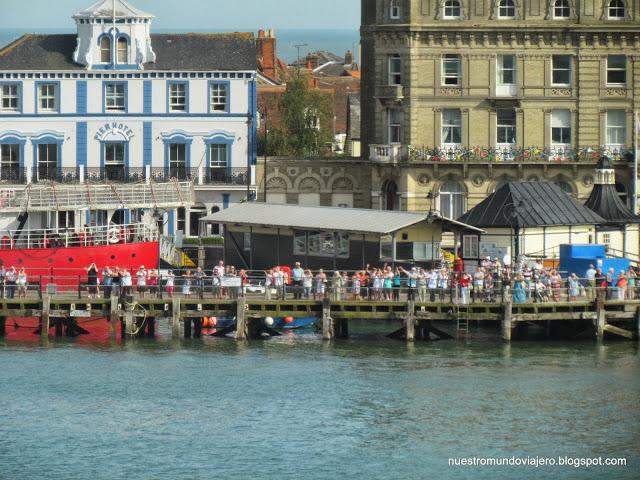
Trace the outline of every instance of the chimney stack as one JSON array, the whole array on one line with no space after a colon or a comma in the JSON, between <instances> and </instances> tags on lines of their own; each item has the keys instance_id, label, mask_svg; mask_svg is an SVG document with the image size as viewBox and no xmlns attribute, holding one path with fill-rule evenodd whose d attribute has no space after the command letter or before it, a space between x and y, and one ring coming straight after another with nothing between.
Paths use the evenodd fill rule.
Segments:
<instances>
[{"instance_id":1,"label":"chimney stack","mask_svg":"<svg viewBox=\"0 0 640 480\"><path fill-rule=\"evenodd\" d=\"M272 29L264 30L258 30L258 37L256 40L257 56L258 60L262 65L262 73L266 76L276 81L278 80L276 47L276 40L274 32Z\"/></svg>"}]
</instances>

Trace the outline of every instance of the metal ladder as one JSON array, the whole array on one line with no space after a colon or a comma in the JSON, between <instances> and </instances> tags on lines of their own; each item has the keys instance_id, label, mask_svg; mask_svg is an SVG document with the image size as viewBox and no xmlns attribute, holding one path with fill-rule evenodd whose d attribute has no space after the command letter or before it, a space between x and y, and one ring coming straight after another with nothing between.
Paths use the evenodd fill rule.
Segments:
<instances>
[{"instance_id":1,"label":"metal ladder","mask_svg":"<svg viewBox=\"0 0 640 480\"><path fill-rule=\"evenodd\" d=\"M463 333L466 335L469 331L469 307L466 305L458 305L456 309L457 316L456 317L457 322L456 328L458 334Z\"/></svg>"}]
</instances>

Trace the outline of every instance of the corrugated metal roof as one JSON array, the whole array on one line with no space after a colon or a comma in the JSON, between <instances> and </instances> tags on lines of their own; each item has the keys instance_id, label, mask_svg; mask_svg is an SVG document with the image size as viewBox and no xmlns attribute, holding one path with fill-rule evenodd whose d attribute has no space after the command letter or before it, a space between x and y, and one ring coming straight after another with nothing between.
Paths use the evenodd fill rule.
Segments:
<instances>
[{"instance_id":1,"label":"corrugated metal roof","mask_svg":"<svg viewBox=\"0 0 640 480\"><path fill-rule=\"evenodd\" d=\"M504 185L478 205L461 217L459 221L483 228L501 228L567 225L598 225L606 223L603 218L577 201L554 184L546 182L512 182Z\"/></svg>"},{"instance_id":2,"label":"corrugated metal roof","mask_svg":"<svg viewBox=\"0 0 640 480\"><path fill-rule=\"evenodd\" d=\"M281 205L258 203L243 203L200 219L211 223L234 224L283 228L294 228L310 230L342 231L356 233L385 235L429 219L428 215L424 214L393 211L388 211L331 207L312 207L293 205ZM452 228L479 230L473 227L454 221L437 217L433 221Z\"/></svg>"}]
</instances>

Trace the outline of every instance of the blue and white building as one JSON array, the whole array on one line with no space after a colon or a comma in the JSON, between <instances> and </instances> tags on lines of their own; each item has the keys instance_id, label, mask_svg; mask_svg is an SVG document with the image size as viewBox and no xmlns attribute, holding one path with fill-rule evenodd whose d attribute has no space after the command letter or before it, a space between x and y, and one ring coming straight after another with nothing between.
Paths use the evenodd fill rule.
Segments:
<instances>
[{"instance_id":1,"label":"blue and white building","mask_svg":"<svg viewBox=\"0 0 640 480\"><path fill-rule=\"evenodd\" d=\"M73 16L78 35L45 35L27 34L0 50L0 188L7 190L45 183L130 182L168 181L172 179L193 181L197 205L165 212L165 233L172 234L181 230L187 235L200 235L198 217L226 208L254 194L256 149L256 59L254 38L252 33L214 34L151 34L151 28L154 17L133 7L124 0L101 0ZM63 218L53 213L29 220L31 228L57 228L60 223L80 225L85 223L130 222L141 212L125 210L93 211Z\"/></svg>"}]
</instances>

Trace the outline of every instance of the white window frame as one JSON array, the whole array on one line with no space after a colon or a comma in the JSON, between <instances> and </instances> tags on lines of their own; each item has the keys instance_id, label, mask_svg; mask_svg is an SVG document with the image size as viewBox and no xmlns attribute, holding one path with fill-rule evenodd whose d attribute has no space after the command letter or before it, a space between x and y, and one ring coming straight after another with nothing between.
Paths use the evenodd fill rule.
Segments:
<instances>
[{"instance_id":1,"label":"white window frame","mask_svg":"<svg viewBox=\"0 0 640 480\"><path fill-rule=\"evenodd\" d=\"M53 112L58 111L58 84L52 83L39 83L38 86L38 111L44 111Z\"/></svg>"},{"instance_id":2,"label":"white window frame","mask_svg":"<svg viewBox=\"0 0 640 480\"><path fill-rule=\"evenodd\" d=\"M186 82L173 82L169 84L169 112L187 112L188 86Z\"/></svg>"},{"instance_id":3,"label":"white window frame","mask_svg":"<svg viewBox=\"0 0 640 480\"><path fill-rule=\"evenodd\" d=\"M516 19L517 6L515 0L499 0L497 4L497 19ZM511 14L508 12L512 12Z\"/></svg>"},{"instance_id":4,"label":"white window frame","mask_svg":"<svg viewBox=\"0 0 640 480\"><path fill-rule=\"evenodd\" d=\"M626 148L627 134L627 118L626 111L622 109L613 109L606 112L606 148L612 151L621 151ZM613 118L614 116L619 118Z\"/></svg>"},{"instance_id":5,"label":"white window frame","mask_svg":"<svg viewBox=\"0 0 640 480\"><path fill-rule=\"evenodd\" d=\"M37 180L55 180L59 174L58 170L58 151L59 147L58 144L39 144L36 146L37 152ZM46 174L41 177L41 167L45 170ZM53 151L54 161L50 157ZM46 158L42 158L43 150ZM54 172L54 176L50 174Z\"/></svg>"},{"instance_id":6,"label":"white window frame","mask_svg":"<svg viewBox=\"0 0 640 480\"><path fill-rule=\"evenodd\" d=\"M504 160L513 160L513 150L517 142L517 115L514 108L502 108L496 110L496 148L500 153ZM504 115L501 120L501 113L510 112L509 120L513 120L508 123L504 121Z\"/></svg>"},{"instance_id":7,"label":"white window frame","mask_svg":"<svg viewBox=\"0 0 640 480\"><path fill-rule=\"evenodd\" d=\"M550 121L550 136L551 142L550 146L552 151L557 154L565 154L567 150L571 149L573 136L571 121L571 111L566 109L551 110Z\"/></svg>"},{"instance_id":8,"label":"white window frame","mask_svg":"<svg viewBox=\"0 0 640 480\"><path fill-rule=\"evenodd\" d=\"M460 87L462 82L462 73L461 56L458 54L444 54L442 57L441 66L442 70L441 79L442 86L455 87ZM455 72L451 71L447 67L455 64ZM452 83L451 79L455 80L455 83Z\"/></svg>"},{"instance_id":9,"label":"white window frame","mask_svg":"<svg viewBox=\"0 0 640 480\"><path fill-rule=\"evenodd\" d=\"M402 59L399 54L394 54L389 56L388 61L388 79L389 85L402 85Z\"/></svg>"},{"instance_id":10,"label":"white window frame","mask_svg":"<svg viewBox=\"0 0 640 480\"><path fill-rule=\"evenodd\" d=\"M551 62L551 84L558 86L570 86L572 81L573 75L573 66L572 57L569 55L552 55ZM555 72L568 72L568 82L555 82ZM556 61L562 59L568 59L569 63L567 68L561 67L556 66Z\"/></svg>"},{"instance_id":11,"label":"white window frame","mask_svg":"<svg viewBox=\"0 0 640 480\"><path fill-rule=\"evenodd\" d=\"M395 20L400 19L401 13L400 5L399 4L399 0L390 0L389 5L389 18Z\"/></svg>"},{"instance_id":12,"label":"white window frame","mask_svg":"<svg viewBox=\"0 0 640 480\"><path fill-rule=\"evenodd\" d=\"M20 144L0 144L0 180L14 180L15 175L11 172L19 173L20 163Z\"/></svg>"},{"instance_id":13,"label":"white window frame","mask_svg":"<svg viewBox=\"0 0 640 480\"><path fill-rule=\"evenodd\" d=\"M568 0L555 0L552 7L552 18L559 20L565 20L571 18L571 6Z\"/></svg>"},{"instance_id":14,"label":"white window frame","mask_svg":"<svg viewBox=\"0 0 640 480\"><path fill-rule=\"evenodd\" d=\"M107 83L104 90L105 100L105 112L126 112L126 87L124 83ZM113 90L110 92L110 88Z\"/></svg>"},{"instance_id":15,"label":"white window frame","mask_svg":"<svg viewBox=\"0 0 640 480\"><path fill-rule=\"evenodd\" d=\"M229 94L229 84L222 82L212 82L209 87L210 101L210 110L213 112L225 112L228 110Z\"/></svg>"},{"instance_id":16,"label":"white window frame","mask_svg":"<svg viewBox=\"0 0 640 480\"><path fill-rule=\"evenodd\" d=\"M444 182L440 188L438 197L439 201L439 210L441 217L448 218L455 220L464 214L466 209L466 193L464 187L460 182L452 181ZM454 184L456 184L455 188L447 188Z\"/></svg>"},{"instance_id":17,"label":"white window frame","mask_svg":"<svg viewBox=\"0 0 640 480\"><path fill-rule=\"evenodd\" d=\"M184 171L184 178L186 178L187 174L186 168L187 152L188 145L184 143L171 143L168 145L169 167L170 176L174 176L179 179L183 179L183 176L179 174ZM171 174L175 172L175 176Z\"/></svg>"},{"instance_id":18,"label":"white window frame","mask_svg":"<svg viewBox=\"0 0 640 480\"><path fill-rule=\"evenodd\" d=\"M460 109L443 109L441 115L441 146L444 151L459 149L462 145L462 115Z\"/></svg>"},{"instance_id":19,"label":"white window frame","mask_svg":"<svg viewBox=\"0 0 640 480\"><path fill-rule=\"evenodd\" d=\"M116 43L116 59L118 64L129 64L129 43L126 37L118 37ZM120 47L124 44L124 48Z\"/></svg>"},{"instance_id":20,"label":"white window frame","mask_svg":"<svg viewBox=\"0 0 640 480\"><path fill-rule=\"evenodd\" d=\"M627 60L625 55L607 55L606 80L607 86L626 86L627 82ZM609 73L623 72L624 76L624 82L609 82ZM611 67L610 63L613 58L617 60L622 59L622 68L618 67Z\"/></svg>"},{"instance_id":21,"label":"white window frame","mask_svg":"<svg viewBox=\"0 0 640 480\"><path fill-rule=\"evenodd\" d=\"M125 146L123 142L104 142L104 160L105 166L109 165L114 166L125 166Z\"/></svg>"},{"instance_id":22,"label":"white window frame","mask_svg":"<svg viewBox=\"0 0 640 480\"><path fill-rule=\"evenodd\" d=\"M0 111L5 112L20 112L21 101L20 97L21 93L21 86L17 83L6 83L4 84L0 84ZM16 106L12 106L13 103Z\"/></svg>"},{"instance_id":23,"label":"white window frame","mask_svg":"<svg viewBox=\"0 0 640 480\"><path fill-rule=\"evenodd\" d=\"M228 159L229 145L222 143L212 143L209 145L210 157L210 169L220 169L228 167Z\"/></svg>"},{"instance_id":24,"label":"white window frame","mask_svg":"<svg viewBox=\"0 0 640 480\"><path fill-rule=\"evenodd\" d=\"M442 11L442 19L460 19L461 17L462 7L461 0L445 0L443 4Z\"/></svg>"},{"instance_id":25,"label":"white window frame","mask_svg":"<svg viewBox=\"0 0 640 480\"><path fill-rule=\"evenodd\" d=\"M108 64L112 63L112 39L106 35L101 38L100 43L100 63L104 64Z\"/></svg>"},{"instance_id":26,"label":"white window frame","mask_svg":"<svg viewBox=\"0 0 640 480\"><path fill-rule=\"evenodd\" d=\"M389 109L388 114L388 136L390 144L401 144L402 137L402 133L401 112L397 109Z\"/></svg>"},{"instance_id":27,"label":"white window frame","mask_svg":"<svg viewBox=\"0 0 640 480\"><path fill-rule=\"evenodd\" d=\"M610 20L614 20L618 21L626 19L626 9L627 7L624 0L610 0L607 5L607 18ZM621 11L622 15L618 15ZM612 5L615 3L617 5Z\"/></svg>"},{"instance_id":28,"label":"white window frame","mask_svg":"<svg viewBox=\"0 0 640 480\"><path fill-rule=\"evenodd\" d=\"M496 96L507 97L516 96L517 92L516 81L517 83L517 64L515 55L507 54L497 56L496 63ZM505 72L511 72L512 82L505 82ZM512 63L509 68L505 68L505 59L510 58Z\"/></svg>"}]
</instances>

